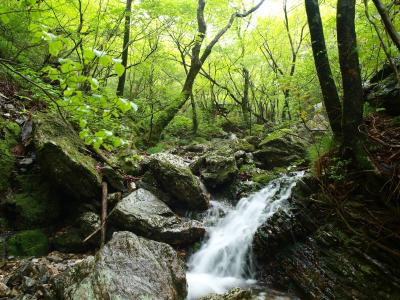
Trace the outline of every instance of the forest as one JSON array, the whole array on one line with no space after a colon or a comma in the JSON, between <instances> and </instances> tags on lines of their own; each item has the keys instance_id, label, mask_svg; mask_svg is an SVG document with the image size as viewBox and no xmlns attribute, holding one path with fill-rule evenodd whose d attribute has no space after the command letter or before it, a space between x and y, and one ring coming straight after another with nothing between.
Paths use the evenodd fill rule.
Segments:
<instances>
[{"instance_id":1,"label":"forest","mask_svg":"<svg viewBox=\"0 0 400 300\"><path fill-rule=\"evenodd\" d=\"M230 300L253 299L399 299L400 292L400 1L393 0L1 0L0 8L0 299L145 299Z\"/></svg>"}]
</instances>

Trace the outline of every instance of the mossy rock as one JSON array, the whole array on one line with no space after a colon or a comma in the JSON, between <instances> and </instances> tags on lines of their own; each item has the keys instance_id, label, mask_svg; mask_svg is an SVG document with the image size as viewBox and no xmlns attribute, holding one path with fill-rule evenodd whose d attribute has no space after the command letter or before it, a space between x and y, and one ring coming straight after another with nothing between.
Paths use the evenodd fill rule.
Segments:
<instances>
[{"instance_id":1,"label":"mossy rock","mask_svg":"<svg viewBox=\"0 0 400 300\"><path fill-rule=\"evenodd\" d=\"M78 199L96 198L100 195L101 178L96 169L96 161L91 157L85 153L85 146L71 126L67 124L57 116L48 114L37 114L34 119L35 128L34 139L40 165L44 176L45 176L60 189Z\"/></svg>"},{"instance_id":2,"label":"mossy rock","mask_svg":"<svg viewBox=\"0 0 400 300\"><path fill-rule=\"evenodd\" d=\"M10 150L18 143L18 138L20 133L20 129L19 125L11 121L6 120L0 117L0 192L6 190L9 184L9 179L12 172L14 168L15 161L15 157Z\"/></svg>"},{"instance_id":3,"label":"mossy rock","mask_svg":"<svg viewBox=\"0 0 400 300\"><path fill-rule=\"evenodd\" d=\"M150 172L158 187L165 193L169 195L172 201L168 201L168 205L174 208L179 208L197 210L206 210L209 206L209 197L202 187L200 181L197 177L193 175L188 165L179 157L171 154L159 153L160 154L151 155L143 167ZM166 201L166 199L161 200Z\"/></svg>"},{"instance_id":4,"label":"mossy rock","mask_svg":"<svg viewBox=\"0 0 400 300\"><path fill-rule=\"evenodd\" d=\"M25 257L28 256L42 256L47 254L49 248L48 239L44 232L36 229L37 230L28 230L20 232L13 236L8 239L7 244L7 251L8 255Z\"/></svg>"},{"instance_id":5,"label":"mossy rock","mask_svg":"<svg viewBox=\"0 0 400 300\"><path fill-rule=\"evenodd\" d=\"M235 158L232 156L224 156L213 154L206 154L200 158L191 165L191 168L194 173L199 175L208 187L212 188L216 188L224 185L233 181L239 172L236 162Z\"/></svg>"},{"instance_id":6,"label":"mossy rock","mask_svg":"<svg viewBox=\"0 0 400 300\"><path fill-rule=\"evenodd\" d=\"M9 224L18 229L27 229L52 225L59 218L62 208L63 203L58 193L52 190L52 187L41 179L39 173L35 172L30 172L29 174L19 175L15 176L15 182L18 187L19 192L8 194L5 200L2 204L2 208L5 216L8 220Z\"/></svg>"},{"instance_id":7,"label":"mossy rock","mask_svg":"<svg viewBox=\"0 0 400 300\"><path fill-rule=\"evenodd\" d=\"M59 217L60 213L60 208L57 202L52 199L51 200L47 194L42 194L38 191L33 193L20 193L9 196L5 203L5 210L11 215L15 216L14 225L18 228L30 228L36 226L44 226L49 225Z\"/></svg>"}]
</instances>

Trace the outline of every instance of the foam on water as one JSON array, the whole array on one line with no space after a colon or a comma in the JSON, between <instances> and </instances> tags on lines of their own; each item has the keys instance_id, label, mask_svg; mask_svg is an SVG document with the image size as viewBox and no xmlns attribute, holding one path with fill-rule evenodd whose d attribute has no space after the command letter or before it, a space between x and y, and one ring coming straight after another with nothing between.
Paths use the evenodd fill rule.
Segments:
<instances>
[{"instance_id":1,"label":"foam on water","mask_svg":"<svg viewBox=\"0 0 400 300\"><path fill-rule=\"evenodd\" d=\"M272 181L264 188L248 197L240 199L235 208L213 200L204 221L206 225L212 224L207 228L207 237L198 251L193 254L189 260L187 276L188 288L188 300L193 300L212 293L222 294L234 287L246 287L256 283L252 266L251 247L253 238L257 228L281 208L285 209L293 187L305 172L297 172Z\"/></svg>"}]
</instances>

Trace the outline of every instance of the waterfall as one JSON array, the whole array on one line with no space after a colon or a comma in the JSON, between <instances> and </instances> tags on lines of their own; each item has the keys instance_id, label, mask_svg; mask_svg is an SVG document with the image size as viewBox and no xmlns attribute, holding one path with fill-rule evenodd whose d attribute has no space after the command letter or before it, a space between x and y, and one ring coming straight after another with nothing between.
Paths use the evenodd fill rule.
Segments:
<instances>
[{"instance_id":1,"label":"waterfall","mask_svg":"<svg viewBox=\"0 0 400 300\"><path fill-rule=\"evenodd\" d=\"M188 262L187 280L188 284L188 300L193 300L211 293L221 294L235 287L245 287L256 283L251 263L251 249L252 241L258 227L260 226L278 210L287 208L287 200L290 196L292 189L305 172L297 172L290 175L285 175L278 179L272 181L263 189L239 201L235 208L213 200L204 221L207 226L207 236L199 250L192 255Z\"/></svg>"}]
</instances>

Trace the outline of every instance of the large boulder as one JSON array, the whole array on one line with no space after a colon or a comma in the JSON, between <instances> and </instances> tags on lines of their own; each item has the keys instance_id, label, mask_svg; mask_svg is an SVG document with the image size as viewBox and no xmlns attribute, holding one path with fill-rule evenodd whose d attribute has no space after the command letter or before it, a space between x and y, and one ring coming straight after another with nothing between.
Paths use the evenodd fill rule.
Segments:
<instances>
[{"instance_id":1,"label":"large boulder","mask_svg":"<svg viewBox=\"0 0 400 300\"><path fill-rule=\"evenodd\" d=\"M139 235L170 244L176 245L179 244L190 244L198 241L202 239L205 233L205 229L201 223L197 221L181 218L175 215L167 205L150 192L144 189L138 189L120 201L113 210L110 217L110 224L121 230L129 230Z\"/></svg>"},{"instance_id":2,"label":"large boulder","mask_svg":"<svg viewBox=\"0 0 400 300\"><path fill-rule=\"evenodd\" d=\"M233 155L229 156L225 156L216 154L209 155L205 155L201 157L190 165L193 172L197 175L199 175L204 182L208 187L215 188L219 187L230 182L235 178L239 171L237 166L235 157Z\"/></svg>"},{"instance_id":3,"label":"large boulder","mask_svg":"<svg viewBox=\"0 0 400 300\"><path fill-rule=\"evenodd\" d=\"M101 183L101 179L96 168L96 161L85 153L85 146L77 134L73 131L72 127L67 124L57 116L45 114L37 114L34 120L35 128L34 137L34 141L43 175L57 187L78 199L82 199L94 198L99 195Z\"/></svg>"},{"instance_id":4,"label":"large boulder","mask_svg":"<svg viewBox=\"0 0 400 300\"><path fill-rule=\"evenodd\" d=\"M371 79L364 89L365 97L367 102L373 107L379 109L384 108L386 113L390 115L396 116L400 115L400 88L396 75L393 71L391 64L385 64L382 69L377 72ZM395 65L399 68L400 64L400 57L394 60Z\"/></svg>"},{"instance_id":5,"label":"large boulder","mask_svg":"<svg viewBox=\"0 0 400 300\"><path fill-rule=\"evenodd\" d=\"M144 168L149 172L156 183L158 188L165 194L166 194L170 197L161 198L171 207L176 208L185 208L195 210L206 210L209 206L209 197L202 187L199 179L193 175L188 165L179 157L171 154L159 153L160 154L151 155L144 164Z\"/></svg>"},{"instance_id":6,"label":"large boulder","mask_svg":"<svg viewBox=\"0 0 400 300\"><path fill-rule=\"evenodd\" d=\"M301 160L305 158L305 148L303 144L297 140L291 137L287 136L281 136L281 137L270 139L267 137L264 141L260 143L259 148L261 148L253 153L255 161L261 168L265 169L270 170L277 167L284 167L289 166L294 163Z\"/></svg>"},{"instance_id":7,"label":"large boulder","mask_svg":"<svg viewBox=\"0 0 400 300\"><path fill-rule=\"evenodd\" d=\"M81 263L56 278L55 285L58 298L63 299L99 299L165 299L172 300L185 299L187 292L187 288L184 264L178 257L176 253L169 245L141 238L130 232L115 232L110 242L103 247L95 257L90 256Z\"/></svg>"}]
</instances>

